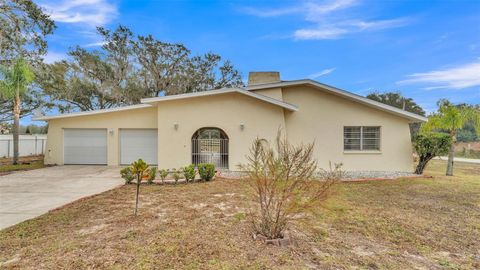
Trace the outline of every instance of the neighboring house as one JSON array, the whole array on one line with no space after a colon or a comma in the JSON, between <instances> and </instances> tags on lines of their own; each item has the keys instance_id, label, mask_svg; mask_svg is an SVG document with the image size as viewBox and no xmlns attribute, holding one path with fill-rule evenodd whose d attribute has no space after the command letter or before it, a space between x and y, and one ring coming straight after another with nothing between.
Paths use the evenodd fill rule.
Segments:
<instances>
[{"instance_id":1,"label":"neighboring house","mask_svg":"<svg viewBox=\"0 0 480 270\"><path fill-rule=\"evenodd\" d=\"M274 140L280 127L291 142L296 144L315 142L314 156L320 167L326 168L330 162L343 162L345 170L413 171L409 123L427 121L424 117L373 101L346 91L311 80L280 81L279 72L250 72L248 86L244 89L232 88L160 97L142 99L142 104L111 109L38 117L34 120L49 121L48 138L45 159L46 164L95 164L118 165L128 164L140 157L152 164L156 164L160 168L177 168L192 163L211 162L224 169L237 170L237 165L245 162L252 142L257 137L270 141Z\"/></svg>"}]
</instances>

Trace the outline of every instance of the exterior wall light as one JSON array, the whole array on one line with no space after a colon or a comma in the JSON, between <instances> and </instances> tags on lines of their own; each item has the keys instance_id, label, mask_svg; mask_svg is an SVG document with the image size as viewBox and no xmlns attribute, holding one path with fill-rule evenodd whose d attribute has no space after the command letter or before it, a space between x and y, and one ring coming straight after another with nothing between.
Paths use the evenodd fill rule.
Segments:
<instances>
[{"instance_id":1,"label":"exterior wall light","mask_svg":"<svg viewBox=\"0 0 480 270\"><path fill-rule=\"evenodd\" d=\"M245 126L242 122L240 125L240 130L242 130L242 132L245 128Z\"/></svg>"},{"instance_id":2,"label":"exterior wall light","mask_svg":"<svg viewBox=\"0 0 480 270\"><path fill-rule=\"evenodd\" d=\"M178 126L179 127L178 123L174 123L174 125L173 126L175 130L178 130Z\"/></svg>"},{"instance_id":3,"label":"exterior wall light","mask_svg":"<svg viewBox=\"0 0 480 270\"><path fill-rule=\"evenodd\" d=\"M114 130L113 129L109 129L108 131L109 135L113 136L112 135L114 134Z\"/></svg>"}]
</instances>

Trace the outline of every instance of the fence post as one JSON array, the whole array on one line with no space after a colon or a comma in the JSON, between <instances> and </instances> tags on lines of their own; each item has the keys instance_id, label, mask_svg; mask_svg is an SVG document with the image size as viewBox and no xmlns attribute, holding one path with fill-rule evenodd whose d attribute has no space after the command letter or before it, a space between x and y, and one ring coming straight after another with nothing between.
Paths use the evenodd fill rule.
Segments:
<instances>
[{"instance_id":1,"label":"fence post","mask_svg":"<svg viewBox=\"0 0 480 270\"><path fill-rule=\"evenodd\" d=\"M7 139L7 158L11 157L10 156L10 141L11 140Z\"/></svg>"},{"instance_id":2,"label":"fence post","mask_svg":"<svg viewBox=\"0 0 480 270\"><path fill-rule=\"evenodd\" d=\"M37 136L35 136L35 144L34 151L35 155L38 155L37 150Z\"/></svg>"}]
</instances>

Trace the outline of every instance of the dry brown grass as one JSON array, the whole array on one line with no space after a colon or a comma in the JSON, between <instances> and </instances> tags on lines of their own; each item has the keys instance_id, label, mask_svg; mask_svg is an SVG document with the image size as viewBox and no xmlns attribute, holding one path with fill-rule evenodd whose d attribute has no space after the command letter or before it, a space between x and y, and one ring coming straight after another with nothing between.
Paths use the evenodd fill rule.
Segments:
<instances>
[{"instance_id":1,"label":"dry brown grass","mask_svg":"<svg viewBox=\"0 0 480 270\"><path fill-rule=\"evenodd\" d=\"M138 218L133 217L134 185L126 186L72 204L37 218L0 231L0 262L10 261L4 268L40 269L163 269L167 268L186 269L300 269L311 268L334 269L480 269L480 166L456 163L455 178L442 177L446 164L436 160L427 171L433 178L338 184L333 197L327 201L325 207L308 216L303 222L297 222L289 229L296 240L296 246L282 247L268 246L252 240L245 216L251 206L247 183L237 180L218 179L211 182L172 186L142 186Z\"/></svg>"}]
</instances>

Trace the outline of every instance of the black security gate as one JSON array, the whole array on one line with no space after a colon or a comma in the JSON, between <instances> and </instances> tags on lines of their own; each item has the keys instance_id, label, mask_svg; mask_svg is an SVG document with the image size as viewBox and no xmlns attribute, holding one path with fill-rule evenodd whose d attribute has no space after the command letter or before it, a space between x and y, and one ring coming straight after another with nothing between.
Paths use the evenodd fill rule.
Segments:
<instances>
[{"instance_id":1,"label":"black security gate","mask_svg":"<svg viewBox=\"0 0 480 270\"><path fill-rule=\"evenodd\" d=\"M203 163L210 163L214 164L217 168L224 169L228 169L228 144L229 140L226 134L221 130L217 128L202 128L197 131L192 137L192 163L196 165Z\"/></svg>"}]
</instances>

